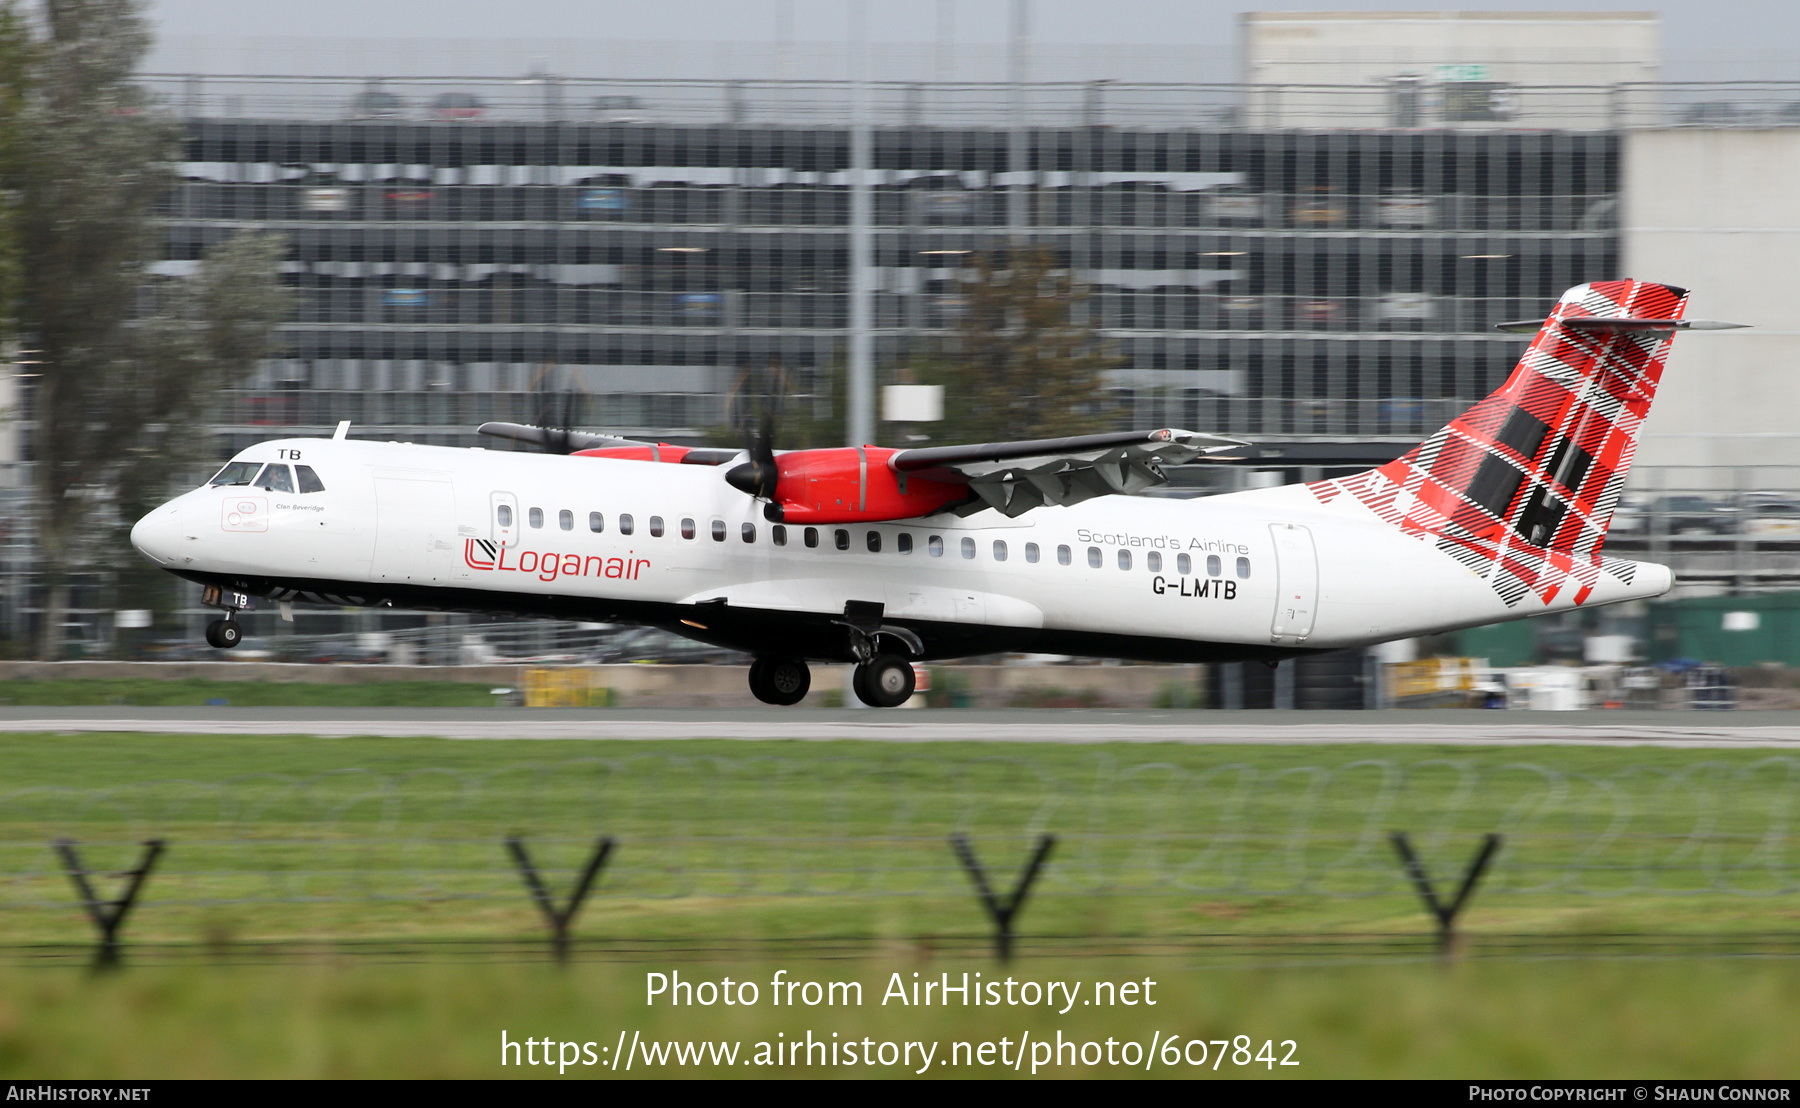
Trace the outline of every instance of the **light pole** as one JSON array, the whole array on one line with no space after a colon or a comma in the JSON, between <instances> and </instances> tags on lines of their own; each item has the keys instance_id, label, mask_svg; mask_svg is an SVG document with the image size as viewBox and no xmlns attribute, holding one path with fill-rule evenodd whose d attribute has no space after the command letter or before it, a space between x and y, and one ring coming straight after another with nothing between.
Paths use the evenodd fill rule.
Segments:
<instances>
[{"instance_id":1,"label":"light pole","mask_svg":"<svg viewBox=\"0 0 1800 1108\"><path fill-rule=\"evenodd\" d=\"M850 168L851 185L850 268L850 321L847 411L847 445L862 446L874 438L874 400L871 321L870 225L871 221L869 185L870 151L868 108L866 0L853 0L849 7L850 30L849 61L852 94Z\"/></svg>"}]
</instances>

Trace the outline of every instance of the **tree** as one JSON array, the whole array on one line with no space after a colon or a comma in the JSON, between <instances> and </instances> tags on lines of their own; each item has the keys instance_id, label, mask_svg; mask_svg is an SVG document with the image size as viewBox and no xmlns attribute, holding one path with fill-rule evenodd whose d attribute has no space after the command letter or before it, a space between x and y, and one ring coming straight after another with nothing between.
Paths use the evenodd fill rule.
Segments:
<instances>
[{"instance_id":1,"label":"tree","mask_svg":"<svg viewBox=\"0 0 1800 1108\"><path fill-rule=\"evenodd\" d=\"M274 325L288 314L288 293L279 283L279 266L288 244L276 234L245 232L207 251L193 278L163 278L153 282L154 309L135 321L136 371L119 375L99 401L103 409L137 411L150 417L116 432L113 463L99 468L90 487L111 491L113 500L104 516L111 534L104 561L118 576L120 595L131 599L130 606L173 607L174 579L136 554L127 540L130 526L164 499L177 479L216 460L211 435L204 432L216 414L213 397L222 385L248 375L269 348Z\"/></svg>"},{"instance_id":2,"label":"tree","mask_svg":"<svg viewBox=\"0 0 1800 1108\"><path fill-rule=\"evenodd\" d=\"M17 138L0 182L10 191L21 271L18 324L41 364L30 401L35 517L44 601L39 653L59 657L71 572L104 563L104 549L90 540L99 527L129 523L128 514L163 489L173 468L191 456L208 397L227 373L251 366L282 313L276 268L282 247L271 238L242 236L210 251L192 284L150 276L147 264L156 254L155 203L170 190L179 134L130 79L149 42L136 0L46 0L29 51L28 81L15 122Z\"/></svg>"},{"instance_id":3,"label":"tree","mask_svg":"<svg viewBox=\"0 0 1800 1108\"><path fill-rule=\"evenodd\" d=\"M16 194L4 184L8 178L7 167L16 164L19 151L19 124L30 79L31 38L24 19L13 6L0 4L0 349L4 349L11 334L17 307L19 269L16 235Z\"/></svg>"},{"instance_id":4,"label":"tree","mask_svg":"<svg viewBox=\"0 0 1800 1108\"><path fill-rule=\"evenodd\" d=\"M984 254L972 257L970 278L962 285L963 316L941 347L916 359L903 373L923 383L941 384L945 390L945 420L930 430L938 442L969 442L1059 437L1115 429L1116 415L1103 393L1103 373L1122 361L1105 350L1095 330L1077 321L1076 309L1088 295L1048 249L1027 247L1002 258Z\"/></svg>"}]
</instances>

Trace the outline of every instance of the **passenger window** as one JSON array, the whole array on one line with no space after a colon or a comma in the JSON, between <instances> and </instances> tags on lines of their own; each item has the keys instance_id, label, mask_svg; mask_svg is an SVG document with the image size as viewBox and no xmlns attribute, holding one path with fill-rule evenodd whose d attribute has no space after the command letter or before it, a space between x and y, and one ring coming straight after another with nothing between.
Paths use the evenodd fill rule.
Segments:
<instances>
[{"instance_id":1,"label":"passenger window","mask_svg":"<svg viewBox=\"0 0 1800 1108\"><path fill-rule=\"evenodd\" d=\"M1250 560L1246 557L1240 557L1236 559L1236 570L1238 578L1248 579L1251 575Z\"/></svg>"},{"instance_id":2,"label":"passenger window","mask_svg":"<svg viewBox=\"0 0 1800 1108\"><path fill-rule=\"evenodd\" d=\"M311 467L304 465L295 466L298 490L302 494L312 493L325 491L322 482Z\"/></svg>"},{"instance_id":3,"label":"passenger window","mask_svg":"<svg viewBox=\"0 0 1800 1108\"><path fill-rule=\"evenodd\" d=\"M281 464L268 464L253 485L268 491L290 493L294 492L289 467Z\"/></svg>"},{"instance_id":4,"label":"passenger window","mask_svg":"<svg viewBox=\"0 0 1800 1108\"><path fill-rule=\"evenodd\" d=\"M849 531L841 528L834 531L834 543L837 550L842 551L846 551L849 549L850 541Z\"/></svg>"},{"instance_id":5,"label":"passenger window","mask_svg":"<svg viewBox=\"0 0 1800 1108\"><path fill-rule=\"evenodd\" d=\"M1207 574L1211 577L1217 577L1221 575L1222 571L1222 564L1219 555L1208 555L1206 564Z\"/></svg>"},{"instance_id":6,"label":"passenger window","mask_svg":"<svg viewBox=\"0 0 1800 1108\"><path fill-rule=\"evenodd\" d=\"M537 507L533 507L528 510L528 521L530 526L535 529L541 529L544 524L544 515L542 509Z\"/></svg>"},{"instance_id":7,"label":"passenger window","mask_svg":"<svg viewBox=\"0 0 1800 1108\"><path fill-rule=\"evenodd\" d=\"M1181 575L1185 576L1191 573L1191 559L1189 555L1185 553L1177 554L1176 562L1177 572Z\"/></svg>"},{"instance_id":8,"label":"passenger window","mask_svg":"<svg viewBox=\"0 0 1800 1108\"><path fill-rule=\"evenodd\" d=\"M901 532L897 537L897 552L903 555L910 555L913 551L913 538L911 534L906 532Z\"/></svg>"},{"instance_id":9,"label":"passenger window","mask_svg":"<svg viewBox=\"0 0 1800 1108\"><path fill-rule=\"evenodd\" d=\"M559 511L559 526L561 530L568 531L573 531L574 520L572 511L564 509Z\"/></svg>"},{"instance_id":10,"label":"passenger window","mask_svg":"<svg viewBox=\"0 0 1800 1108\"><path fill-rule=\"evenodd\" d=\"M725 542L727 529L724 520L715 519L711 523L710 530L713 541L718 542Z\"/></svg>"},{"instance_id":11,"label":"passenger window","mask_svg":"<svg viewBox=\"0 0 1800 1108\"><path fill-rule=\"evenodd\" d=\"M928 537L928 552L931 557L941 557L943 553L943 542L941 536L933 535Z\"/></svg>"},{"instance_id":12,"label":"passenger window","mask_svg":"<svg viewBox=\"0 0 1800 1108\"><path fill-rule=\"evenodd\" d=\"M746 522L741 525L741 536L744 543L754 543L756 538L756 528L753 522Z\"/></svg>"},{"instance_id":13,"label":"passenger window","mask_svg":"<svg viewBox=\"0 0 1800 1108\"><path fill-rule=\"evenodd\" d=\"M960 544L961 556L965 559L974 559L976 552L976 547L975 540L971 537L964 536L961 540Z\"/></svg>"},{"instance_id":14,"label":"passenger window","mask_svg":"<svg viewBox=\"0 0 1800 1108\"><path fill-rule=\"evenodd\" d=\"M866 539L867 549L872 553L879 553L882 548L882 538L879 532L871 530L867 534Z\"/></svg>"},{"instance_id":15,"label":"passenger window","mask_svg":"<svg viewBox=\"0 0 1800 1108\"><path fill-rule=\"evenodd\" d=\"M787 542L787 531L784 525L772 525L771 534L772 541L775 546L785 546Z\"/></svg>"},{"instance_id":16,"label":"passenger window","mask_svg":"<svg viewBox=\"0 0 1800 1108\"><path fill-rule=\"evenodd\" d=\"M1027 543L1025 546L1025 560L1029 563L1038 563L1040 555L1039 546L1034 543Z\"/></svg>"},{"instance_id":17,"label":"passenger window","mask_svg":"<svg viewBox=\"0 0 1800 1108\"><path fill-rule=\"evenodd\" d=\"M620 534L628 536L634 533L634 517L630 514L622 514L619 515L618 524Z\"/></svg>"},{"instance_id":18,"label":"passenger window","mask_svg":"<svg viewBox=\"0 0 1800 1108\"><path fill-rule=\"evenodd\" d=\"M650 536L660 538L665 534L665 525L663 517L653 515L648 521L648 532Z\"/></svg>"},{"instance_id":19,"label":"passenger window","mask_svg":"<svg viewBox=\"0 0 1800 1108\"><path fill-rule=\"evenodd\" d=\"M805 547L810 549L817 548L819 541L819 536L817 528L813 527L807 527L804 532L803 539Z\"/></svg>"},{"instance_id":20,"label":"passenger window","mask_svg":"<svg viewBox=\"0 0 1800 1108\"><path fill-rule=\"evenodd\" d=\"M1088 550L1087 560L1090 567L1097 569L1102 567L1103 563L1102 552L1096 547L1090 547Z\"/></svg>"},{"instance_id":21,"label":"passenger window","mask_svg":"<svg viewBox=\"0 0 1800 1108\"><path fill-rule=\"evenodd\" d=\"M996 562L1003 562L1007 560L1008 554L1008 550L1006 542L1002 540L995 540L993 543L993 557Z\"/></svg>"},{"instance_id":22,"label":"passenger window","mask_svg":"<svg viewBox=\"0 0 1800 1108\"><path fill-rule=\"evenodd\" d=\"M1072 564L1072 552L1070 547L1066 545L1059 545L1057 549L1057 559L1059 564L1063 566L1068 566Z\"/></svg>"},{"instance_id":23,"label":"passenger window","mask_svg":"<svg viewBox=\"0 0 1800 1108\"><path fill-rule=\"evenodd\" d=\"M499 504L496 510L496 521L498 526L504 528L512 527L513 521L513 510L509 505Z\"/></svg>"},{"instance_id":24,"label":"passenger window","mask_svg":"<svg viewBox=\"0 0 1800 1108\"><path fill-rule=\"evenodd\" d=\"M588 519L588 524L591 532L600 533L604 532L604 518L601 512L590 512Z\"/></svg>"},{"instance_id":25,"label":"passenger window","mask_svg":"<svg viewBox=\"0 0 1800 1108\"><path fill-rule=\"evenodd\" d=\"M680 520L680 537L686 540L693 540L696 536L696 524L693 518L685 517Z\"/></svg>"},{"instance_id":26,"label":"passenger window","mask_svg":"<svg viewBox=\"0 0 1800 1108\"><path fill-rule=\"evenodd\" d=\"M1146 567L1148 571L1159 574L1162 570L1162 558L1159 552L1152 551L1146 554Z\"/></svg>"},{"instance_id":27,"label":"passenger window","mask_svg":"<svg viewBox=\"0 0 1800 1108\"><path fill-rule=\"evenodd\" d=\"M210 480L209 486L232 486L249 485L261 467L259 463L238 461L229 463Z\"/></svg>"},{"instance_id":28,"label":"passenger window","mask_svg":"<svg viewBox=\"0 0 1800 1108\"><path fill-rule=\"evenodd\" d=\"M1127 549L1121 548L1118 552L1117 558L1118 568L1122 570L1130 570L1132 566L1132 557L1131 552Z\"/></svg>"}]
</instances>

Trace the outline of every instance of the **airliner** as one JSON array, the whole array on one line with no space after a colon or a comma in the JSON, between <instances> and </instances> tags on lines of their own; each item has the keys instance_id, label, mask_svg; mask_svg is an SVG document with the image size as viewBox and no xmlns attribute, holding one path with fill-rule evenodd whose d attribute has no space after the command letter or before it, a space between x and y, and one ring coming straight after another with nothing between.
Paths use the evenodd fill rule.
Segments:
<instances>
[{"instance_id":1,"label":"airliner","mask_svg":"<svg viewBox=\"0 0 1800 1108\"><path fill-rule=\"evenodd\" d=\"M1504 385L1394 462L1350 476L1185 500L1134 495L1168 480L1169 466L1230 458L1243 441L1177 429L896 450L871 445L776 452L762 435L742 450L690 448L504 423L483 424L481 432L540 452L360 441L341 423L334 437L274 439L242 450L205 484L149 512L130 532L136 550L165 570L202 585L204 601L225 613L206 629L210 645L230 649L243 638L237 612L272 603L290 620L294 603L480 613L649 625L752 655L750 691L767 704L795 705L809 692L809 662L852 662L855 694L872 706L898 706L914 693L914 662L1000 652L1037 652L1171 662L1263 661L1662 595L1674 585L1668 567L1607 556L1602 547L1676 331L1734 326L1685 320L1686 289L1626 279L1582 285L1564 293L1547 319L1499 326L1536 335Z\"/></svg>"}]
</instances>

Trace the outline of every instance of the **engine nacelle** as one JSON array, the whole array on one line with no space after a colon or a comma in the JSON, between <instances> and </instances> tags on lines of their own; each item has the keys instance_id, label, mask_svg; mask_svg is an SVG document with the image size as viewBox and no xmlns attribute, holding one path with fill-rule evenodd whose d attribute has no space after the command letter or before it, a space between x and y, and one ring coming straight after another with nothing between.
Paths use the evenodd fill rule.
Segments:
<instances>
[{"instance_id":1,"label":"engine nacelle","mask_svg":"<svg viewBox=\"0 0 1800 1108\"><path fill-rule=\"evenodd\" d=\"M904 519L928 515L969 498L967 486L897 473L887 464L895 449L869 446L795 451L775 456L778 477L769 518L796 524L826 524Z\"/></svg>"}]
</instances>

